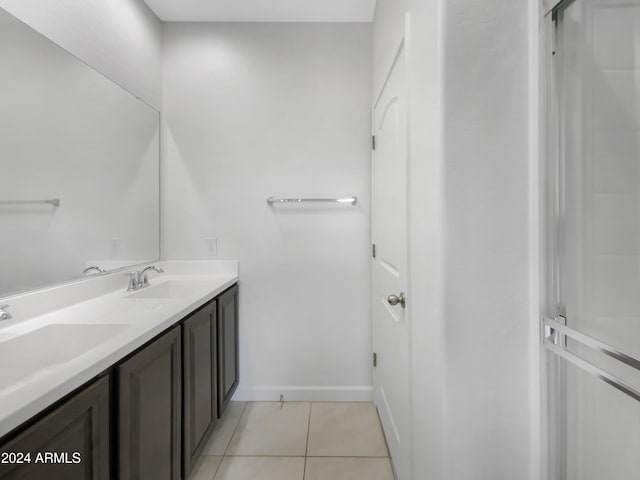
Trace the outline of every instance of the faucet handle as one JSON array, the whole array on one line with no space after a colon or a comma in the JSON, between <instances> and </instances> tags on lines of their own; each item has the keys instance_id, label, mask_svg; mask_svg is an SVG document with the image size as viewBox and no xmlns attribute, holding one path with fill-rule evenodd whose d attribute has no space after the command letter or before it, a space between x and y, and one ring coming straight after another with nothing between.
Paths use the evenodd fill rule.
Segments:
<instances>
[{"instance_id":1,"label":"faucet handle","mask_svg":"<svg viewBox=\"0 0 640 480\"><path fill-rule=\"evenodd\" d=\"M129 278L129 283L127 289L127 291L134 291L138 289L139 287L139 272L135 271L130 271L132 272L125 272L124 276L128 276Z\"/></svg>"},{"instance_id":2,"label":"faucet handle","mask_svg":"<svg viewBox=\"0 0 640 480\"><path fill-rule=\"evenodd\" d=\"M0 305L0 320L10 320L14 317L5 309L8 309L10 305L6 304L4 305Z\"/></svg>"}]
</instances>

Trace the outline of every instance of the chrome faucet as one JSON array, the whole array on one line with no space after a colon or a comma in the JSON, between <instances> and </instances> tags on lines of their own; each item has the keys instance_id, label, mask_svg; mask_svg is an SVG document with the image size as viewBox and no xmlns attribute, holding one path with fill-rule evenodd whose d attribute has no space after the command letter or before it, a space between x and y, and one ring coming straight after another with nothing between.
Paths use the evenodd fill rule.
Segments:
<instances>
[{"instance_id":1,"label":"chrome faucet","mask_svg":"<svg viewBox=\"0 0 640 480\"><path fill-rule=\"evenodd\" d=\"M125 275L129 276L129 282L128 286L127 291L135 291L149 286L150 284L148 278L148 271L154 271L157 273L162 273L165 271L161 268L156 266L149 266L140 271L136 271L128 272Z\"/></svg>"},{"instance_id":2,"label":"chrome faucet","mask_svg":"<svg viewBox=\"0 0 640 480\"><path fill-rule=\"evenodd\" d=\"M6 304L4 305L0 305L0 320L4 321L13 319L12 315L6 310L10 307Z\"/></svg>"},{"instance_id":3,"label":"chrome faucet","mask_svg":"<svg viewBox=\"0 0 640 480\"><path fill-rule=\"evenodd\" d=\"M154 271L159 274L164 273L163 269L157 266L149 266L139 272L139 277L140 287L138 288L143 288L150 285L149 284L148 275L147 271Z\"/></svg>"},{"instance_id":4,"label":"chrome faucet","mask_svg":"<svg viewBox=\"0 0 640 480\"><path fill-rule=\"evenodd\" d=\"M86 274L92 271L92 270L96 270L99 273L105 273L106 271L105 269L99 266L90 266L86 268L85 268L82 273L85 274Z\"/></svg>"}]
</instances>

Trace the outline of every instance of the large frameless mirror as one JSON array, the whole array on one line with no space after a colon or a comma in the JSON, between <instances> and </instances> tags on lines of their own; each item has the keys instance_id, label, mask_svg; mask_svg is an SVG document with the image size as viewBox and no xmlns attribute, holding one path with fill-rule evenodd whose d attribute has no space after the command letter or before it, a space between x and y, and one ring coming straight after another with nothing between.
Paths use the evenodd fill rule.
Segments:
<instances>
[{"instance_id":1,"label":"large frameless mirror","mask_svg":"<svg viewBox=\"0 0 640 480\"><path fill-rule=\"evenodd\" d=\"M159 112L0 8L0 297L35 289L158 259L159 255ZM91 266L99 267L82 273Z\"/></svg>"}]
</instances>

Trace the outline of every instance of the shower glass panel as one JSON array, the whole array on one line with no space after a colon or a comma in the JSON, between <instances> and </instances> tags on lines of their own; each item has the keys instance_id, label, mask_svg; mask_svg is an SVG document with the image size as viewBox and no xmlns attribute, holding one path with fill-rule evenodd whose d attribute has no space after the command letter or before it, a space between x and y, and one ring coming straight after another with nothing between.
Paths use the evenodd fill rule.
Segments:
<instances>
[{"instance_id":1,"label":"shower glass panel","mask_svg":"<svg viewBox=\"0 0 640 480\"><path fill-rule=\"evenodd\" d=\"M546 328L547 348L549 478L553 480L636 480L640 478L640 373L636 359L640 359L640 0L575 0L561 2L550 18L552 33L549 68L552 91L549 101L549 160L547 167L548 270L545 287L546 301L544 316L564 323L576 333L564 335ZM612 354L602 353L601 344L611 347Z\"/></svg>"}]
</instances>

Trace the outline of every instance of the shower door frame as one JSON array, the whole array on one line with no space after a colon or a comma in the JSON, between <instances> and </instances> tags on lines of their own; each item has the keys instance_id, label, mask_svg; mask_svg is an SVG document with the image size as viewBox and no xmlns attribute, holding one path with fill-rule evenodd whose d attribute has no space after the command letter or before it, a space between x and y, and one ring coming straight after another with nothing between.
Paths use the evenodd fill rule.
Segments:
<instances>
[{"instance_id":1,"label":"shower door frame","mask_svg":"<svg viewBox=\"0 0 640 480\"><path fill-rule=\"evenodd\" d=\"M540 114L540 154L539 169L540 193L538 206L540 214L539 259L540 274L539 297L541 317L559 318L564 311L560 311L561 285L558 257L561 251L561 243L558 228L562 223L563 207L560 196L561 120L561 90L557 76L560 71L555 64L557 60L555 53L557 38L556 8L560 8L568 0L541 0L542 12L539 47L540 53L539 57L541 94L539 102ZM540 413L541 429L540 434L541 480L565 480L567 468L566 420L567 416L566 379L566 364L544 348L545 329L541 322L540 327Z\"/></svg>"}]
</instances>

